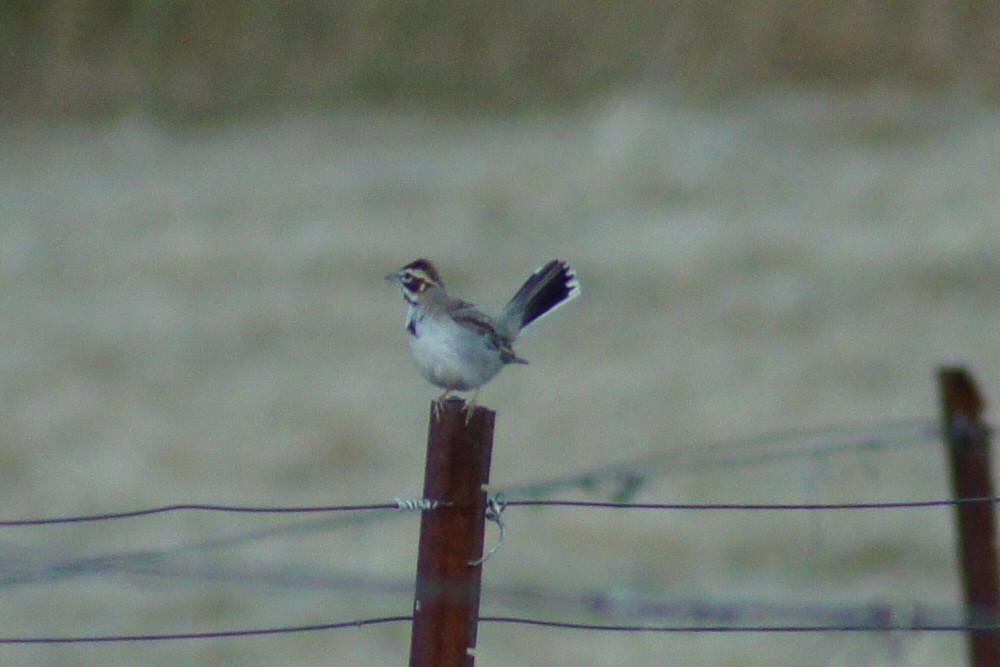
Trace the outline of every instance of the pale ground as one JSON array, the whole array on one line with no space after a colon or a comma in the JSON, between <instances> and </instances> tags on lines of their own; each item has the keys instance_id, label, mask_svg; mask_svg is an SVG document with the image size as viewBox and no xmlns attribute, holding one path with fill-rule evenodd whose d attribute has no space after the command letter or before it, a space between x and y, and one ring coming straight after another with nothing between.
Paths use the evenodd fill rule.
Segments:
<instances>
[{"instance_id":1,"label":"pale ground","mask_svg":"<svg viewBox=\"0 0 1000 667\"><path fill-rule=\"evenodd\" d=\"M951 102L929 102L889 93L860 99L787 95L716 111L626 97L569 117L490 121L342 117L276 120L179 135L136 120L101 128L7 129L0 137L0 261L3 399L0 504L3 519L117 511L180 502L280 505L384 502L420 493L428 405L436 390L421 380L407 358L401 299L381 277L419 255L435 259L455 293L497 310L532 269L553 256L570 259L583 283L584 296L527 332L518 349L532 364L507 370L484 391L483 403L499 411L492 479L498 489L682 448L830 424L881 424L902 418L936 419L935 366L967 362L991 397L1000 393L1000 305L1000 114ZM107 523L2 530L0 636L175 632L311 624L410 612L417 515L332 530L313 527L211 549L189 548L201 541L317 519L181 514ZM637 619L588 615L575 608L488 595L490 587L532 587L555 594L640 591L657 599L839 604L885 602L954 608L956 587L949 511L822 514L550 511L508 510L506 542L486 567L483 612L623 624ZM962 665L963 644L955 635L631 635L483 624L477 665ZM636 501L840 502L941 498L948 494L939 445L927 440L908 446L671 475L669 456ZM406 663L410 627L400 624L286 636L147 644L0 647L6 665L349 665ZM44 570L86 557L157 550L162 559L112 564L104 576ZM383 584L385 594L345 581L355 575ZM262 571L291 573L291 581L265 580ZM207 566L241 581L211 581ZM565 489L559 497L602 497Z\"/></svg>"}]
</instances>

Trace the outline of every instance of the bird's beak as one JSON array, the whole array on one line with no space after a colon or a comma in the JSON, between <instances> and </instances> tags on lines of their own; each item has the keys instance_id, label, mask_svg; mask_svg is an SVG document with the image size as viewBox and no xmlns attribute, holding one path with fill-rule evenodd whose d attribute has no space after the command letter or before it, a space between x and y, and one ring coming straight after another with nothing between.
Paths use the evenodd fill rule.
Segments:
<instances>
[{"instance_id":1,"label":"bird's beak","mask_svg":"<svg viewBox=\"0 0 1000 667\"><path fill-rule=\"evenodd\" d=\"M398 273L392 273L385 276L386 280L392 283L397 283L400 281L400 277Z\"/></svg>"}]
</instances>

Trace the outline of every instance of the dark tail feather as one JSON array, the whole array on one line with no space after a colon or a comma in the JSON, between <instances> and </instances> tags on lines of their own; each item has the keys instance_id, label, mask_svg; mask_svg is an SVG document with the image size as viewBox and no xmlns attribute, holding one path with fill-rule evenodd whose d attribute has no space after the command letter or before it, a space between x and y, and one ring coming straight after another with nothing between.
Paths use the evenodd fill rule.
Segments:
<instances>
[{"instance_id":1,"label":"dark tail feather","mask_svg":"<svg viewBox=\"0 0 1000 667\"><path fill-rule=\"evenodd\" d=\"M580 286L573 269L564 260L553 260L534 272L506 306L501 316L503 322L514 335L538 319L580 294Z\"/></svg>"}]
</instances>

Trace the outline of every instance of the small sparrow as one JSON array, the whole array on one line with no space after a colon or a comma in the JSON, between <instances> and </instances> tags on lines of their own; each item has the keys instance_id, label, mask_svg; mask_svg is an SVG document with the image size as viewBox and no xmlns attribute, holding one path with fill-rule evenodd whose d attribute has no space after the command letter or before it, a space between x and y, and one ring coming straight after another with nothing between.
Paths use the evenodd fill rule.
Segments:
<instances>
[{"instance_id":1,"label":"small sparrow","mask_svg":"<svg viewBox=\"0 0 1000 667\"><path fill-rule=\"evenodd\" d=\"M512 346L521 331L530 324L580 294L580 285L572 268L564 260L552 260L531 275L497 317L487 316L471 303L448 294L438 271L428 259L417 259L385 278L398 285L408 306L406 322L412 356L419 370L426 379L443 390L435 403L435 415L450 392L475 390L473 396L466 406L468 421L478 398L480 388L494 378L505 365L513 363L528 364L527 360L517 355Z\"/></svg>"}]
</instances>

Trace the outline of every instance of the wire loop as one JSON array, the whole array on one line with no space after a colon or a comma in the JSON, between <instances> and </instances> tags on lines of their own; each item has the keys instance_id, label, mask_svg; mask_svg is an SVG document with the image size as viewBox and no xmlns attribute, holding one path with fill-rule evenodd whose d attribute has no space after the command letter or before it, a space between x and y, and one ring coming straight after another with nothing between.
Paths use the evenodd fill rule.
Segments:
<instances>
[{"instance_id":1,"label":"wire loop","mask_svg":"<svg viewBox=\"0 0 1000 667\"><path fill-rule=\"evenodd\" d=\"M507 503L506 498L503 493L499 493L494 496L488 497L485 518L489 521L496 523L499 529L499 536L497 542L481 557L469 562L470 566L475 567L481 565L493 555L499 548L504 540L505 532L505 525L502 519L502 513L506 509Z\"/></svg>"}]
</instances>

